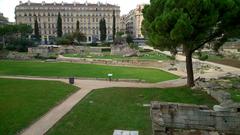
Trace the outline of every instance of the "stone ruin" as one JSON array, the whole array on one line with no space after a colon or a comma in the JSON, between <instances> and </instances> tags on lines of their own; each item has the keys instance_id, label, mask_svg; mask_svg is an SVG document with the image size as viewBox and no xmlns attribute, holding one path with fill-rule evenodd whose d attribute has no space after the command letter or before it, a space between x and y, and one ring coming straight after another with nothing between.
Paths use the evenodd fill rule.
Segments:
<instances>
[{"instance_id":1,"label":"stone ruin","mask_svg":"<svg viewBox=\"0 0 240 135\"><path fill-rule=\"evenodd\" d=\"M207 106L193 105L182 104L170 103L152 102L151 107L151 117L152 121L153 135L166 135L170 134L177 135L209 135L209 131L217 132L216 134L218 135L218 133L223 134L240 135L240 103L236 103L232 100L231 96L232 95L225 90L231 89L240 90L240 86L238 80L240 80L240 75L228 73L226 75L218 78L212 79L200 78L196 79L195 84L197 85L192 89L205 91L220 103L220 105L215 105L211 110ZM230 81L234 79L236 81ZM191 131L194 130L194 133Z\"/></svg>"},{"instance_id":2,"label":"stone ruin","mask_svg":"<svg viewBox=\"0 0 240 135\"><path fill-rule=\"evenodd\" d=\"M137 56L139 55L139 51L130 47L129 45L125 44L118 44L120 45L115 45L111 46L111 55L120 55L126 57Z\"/></svg>"},{"instance_id":3,"label":"stone ruin","mask_svg":"<svg viewBox=\"0 0 240 135\"><path fill-rule=\"evenodd\" d=\"M210 110L207 106L195 105L181 104L171 103L155 102L151 102L151 115L152 123L153 135L183 135L184 130L188 130L187 135L200 135L204 134L204 135L208 134L213 131L217 131L214 133L216 134L220 133L225 134L239 135L240 131L240 106L230 107L227 109L219 109L218 106L214 106L215 110Z\"/></svg>"}]
</instances>

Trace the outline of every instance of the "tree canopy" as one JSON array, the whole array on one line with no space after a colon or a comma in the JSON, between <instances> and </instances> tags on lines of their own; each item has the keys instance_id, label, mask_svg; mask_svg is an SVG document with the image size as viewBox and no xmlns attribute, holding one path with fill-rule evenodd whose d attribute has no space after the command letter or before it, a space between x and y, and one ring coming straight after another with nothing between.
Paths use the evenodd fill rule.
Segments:
<instances>
[{"instance_id":1,"label":"tree canopy","mask_svg":"<svg viewBox=\"0 0 240 135\"><path fill-rule=\"evenodd\" d=\"M151 0L149 5L145 5L143 12L144 19L143 24L143 32L148 39L150 44L155 48L164 49L170 49L178 47L183 46L186 57L186 64L188 76L188 86L194 86L194 81L192 65L192 53L205 45L206 43L211 42L219 38L225 39L238 36L239 32L240 22L240 0Z\"/></svg>"},{"instance_id":2,"label":"tree canopy","mask_svg":"<svg viewBox=\"0 0 240 135\"><path fill-rule=\"evenodd\" d=\"M115 39L116 31L116 23L115 10L113 10L113 23L112 34L113 38L112 36L114 42Z\"/></svg>"}]
</instances>

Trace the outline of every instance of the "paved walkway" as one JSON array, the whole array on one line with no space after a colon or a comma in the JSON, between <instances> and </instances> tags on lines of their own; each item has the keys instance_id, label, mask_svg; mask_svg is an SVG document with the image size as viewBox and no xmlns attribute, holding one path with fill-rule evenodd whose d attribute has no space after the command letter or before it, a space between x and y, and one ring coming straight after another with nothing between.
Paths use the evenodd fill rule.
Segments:
<instances>
[{"instance_id":1,"label":"paved walkway","mask_svg":"<svg viewBox=\"0 0 240 135\"><path fill-rule=\"evenodd\" d=\"M95 80L83 80L77 79L79 80L75 80L75 85L81 89L76 92L63 102L52 109L37 121L29 127L22 132L21 135L42 135L46 133L50 128L54 126L55 122L56 123L65 115L80 101L89 93L95 89L105 88L112 87L124 87L145 88L161 88L174 87L178 87L186 85L186 80L182 79L175 80L157 83L152 84L150 83L140 83L120 82L99 81ZM60 81L67 83L69 81L66 79L56 79L46 78L30 77L0 76L0 78L7 78L20 79L39 80Z\"/></svg>"}]
</instances>

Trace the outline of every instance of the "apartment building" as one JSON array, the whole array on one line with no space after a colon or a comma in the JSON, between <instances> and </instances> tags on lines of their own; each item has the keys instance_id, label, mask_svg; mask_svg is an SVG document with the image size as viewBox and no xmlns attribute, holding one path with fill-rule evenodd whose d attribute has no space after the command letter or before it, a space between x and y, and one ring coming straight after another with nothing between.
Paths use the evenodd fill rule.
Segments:
<instances>
[{"instance_id":1,"label":"apartment building","mask_svg":"<svg viewBox=\"0 0 240 135\"><path fill-rule=\"evenodd\" d=\"M43 44L49 44L57 35L57 21L58 13L60 13L62 18L62 26L63 34L73 33L76 29L76 24L78 20L80 23L80 31L86 35L88 42L96 41L100 39L99 23L102 18L105 18L106 22L107 32L107 40L112 40L112 30L113 22L112 17L115 10L116 22L116 31L120 31L120 7L118 6L106 3L104 4L99 2L94 4L86 2L84 3L64 3L66 2L59 3L53 2L55 3L47 3L44 1L41 3L33 3L30 1L24 3L20 1L19 5L16 6L15 10L15 14L16 24L22 23L31 25L34 29L34 23L35 19L37 19L39 26L41 38Z\"/></svg>"}]
</instances>

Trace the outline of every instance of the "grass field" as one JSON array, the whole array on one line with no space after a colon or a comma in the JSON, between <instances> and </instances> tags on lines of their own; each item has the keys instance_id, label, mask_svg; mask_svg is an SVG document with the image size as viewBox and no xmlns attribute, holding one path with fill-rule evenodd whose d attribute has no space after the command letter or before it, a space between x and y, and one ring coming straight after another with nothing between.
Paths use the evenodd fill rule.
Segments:
<instances>
[{"instance_id":1,"label":"grass field","mask_svg":"<svg viewBox=\"0 0 240 135\"><path fill-rule=\"evenodd\" d=\"M151 122L150 118L149 107L143 107L143 104L148 104L152 101L162 101L175 102L195 104L203 104L211 106L218 103L214 100L205 93L198 91L193 91L187 88L182 88L156 89L151 88L147 89L127 88L112 88L97 90L91 93L82 101L75 106L73 110L69 113L48 132L47 135L112 135L114 130L114 129L131 130L136 130L140 131L140 135L148 135L152 134L151 129Z\"/></svg>"},{"instance_id":2,"label":"grass field","mask_svg":"<svg viewBox=\"0 0 240 135\"><path fill-rule=\"evenodd\" d=\"M103 55L97 55L91 54L87 55L73 54L66 54L63 56L67 57L84 58L90 58L101 59L105 59L122 60L161 60L163 61L170 60L170 57L166 55L156 52L144 52L146 53L141 53L141 55L137 57L125 57L118 55L112 55L109 53L103 53Z\"/></svg>"},{"instance_id":3,"label":"grass field","mask_svg":"<svg viewBox=\"0 0 240 135\"><path fill-rule=\"evenodd\" d=\"M240 90L236 88L232 88L225 91L229 92L231 95L231 97L234 102L240 102ZM239 78L234 78L230 79L233 84L239 84L240 80Z\"/></svg>"},{"instance_id":4,"label":"grass field","mask_svg":"<svg viewBox=\"0 0 240 135\"><path fill-rule=\"evenodd\" d=\"M64 99L79 88L66 84L60 82L50 81L37 81L27 80L5 79L0 79L0 135L13 135L25 128L40 117L57 104Z\"/></svg>"},{"instance_id":5,"label":"grass field","mask_svg":"<svg viewBox=\"0 0 240 135\"><path fill-rule=\"evenodd\" d=\"M107 73L111 73L113 74L113 78L118 79L137 79L144 80L148 82L159 82L169 80L177 79L179 77L178 76L156 69L142 68L122 67L110 66L98 65L88 64L66 63L50 63L35 61L15 61L4 60L0 61L0 75L26 75L30 76L57 77L68 77L73 76L77 77L100 78L107 78Z\"/></svg>"}]
</instances>

